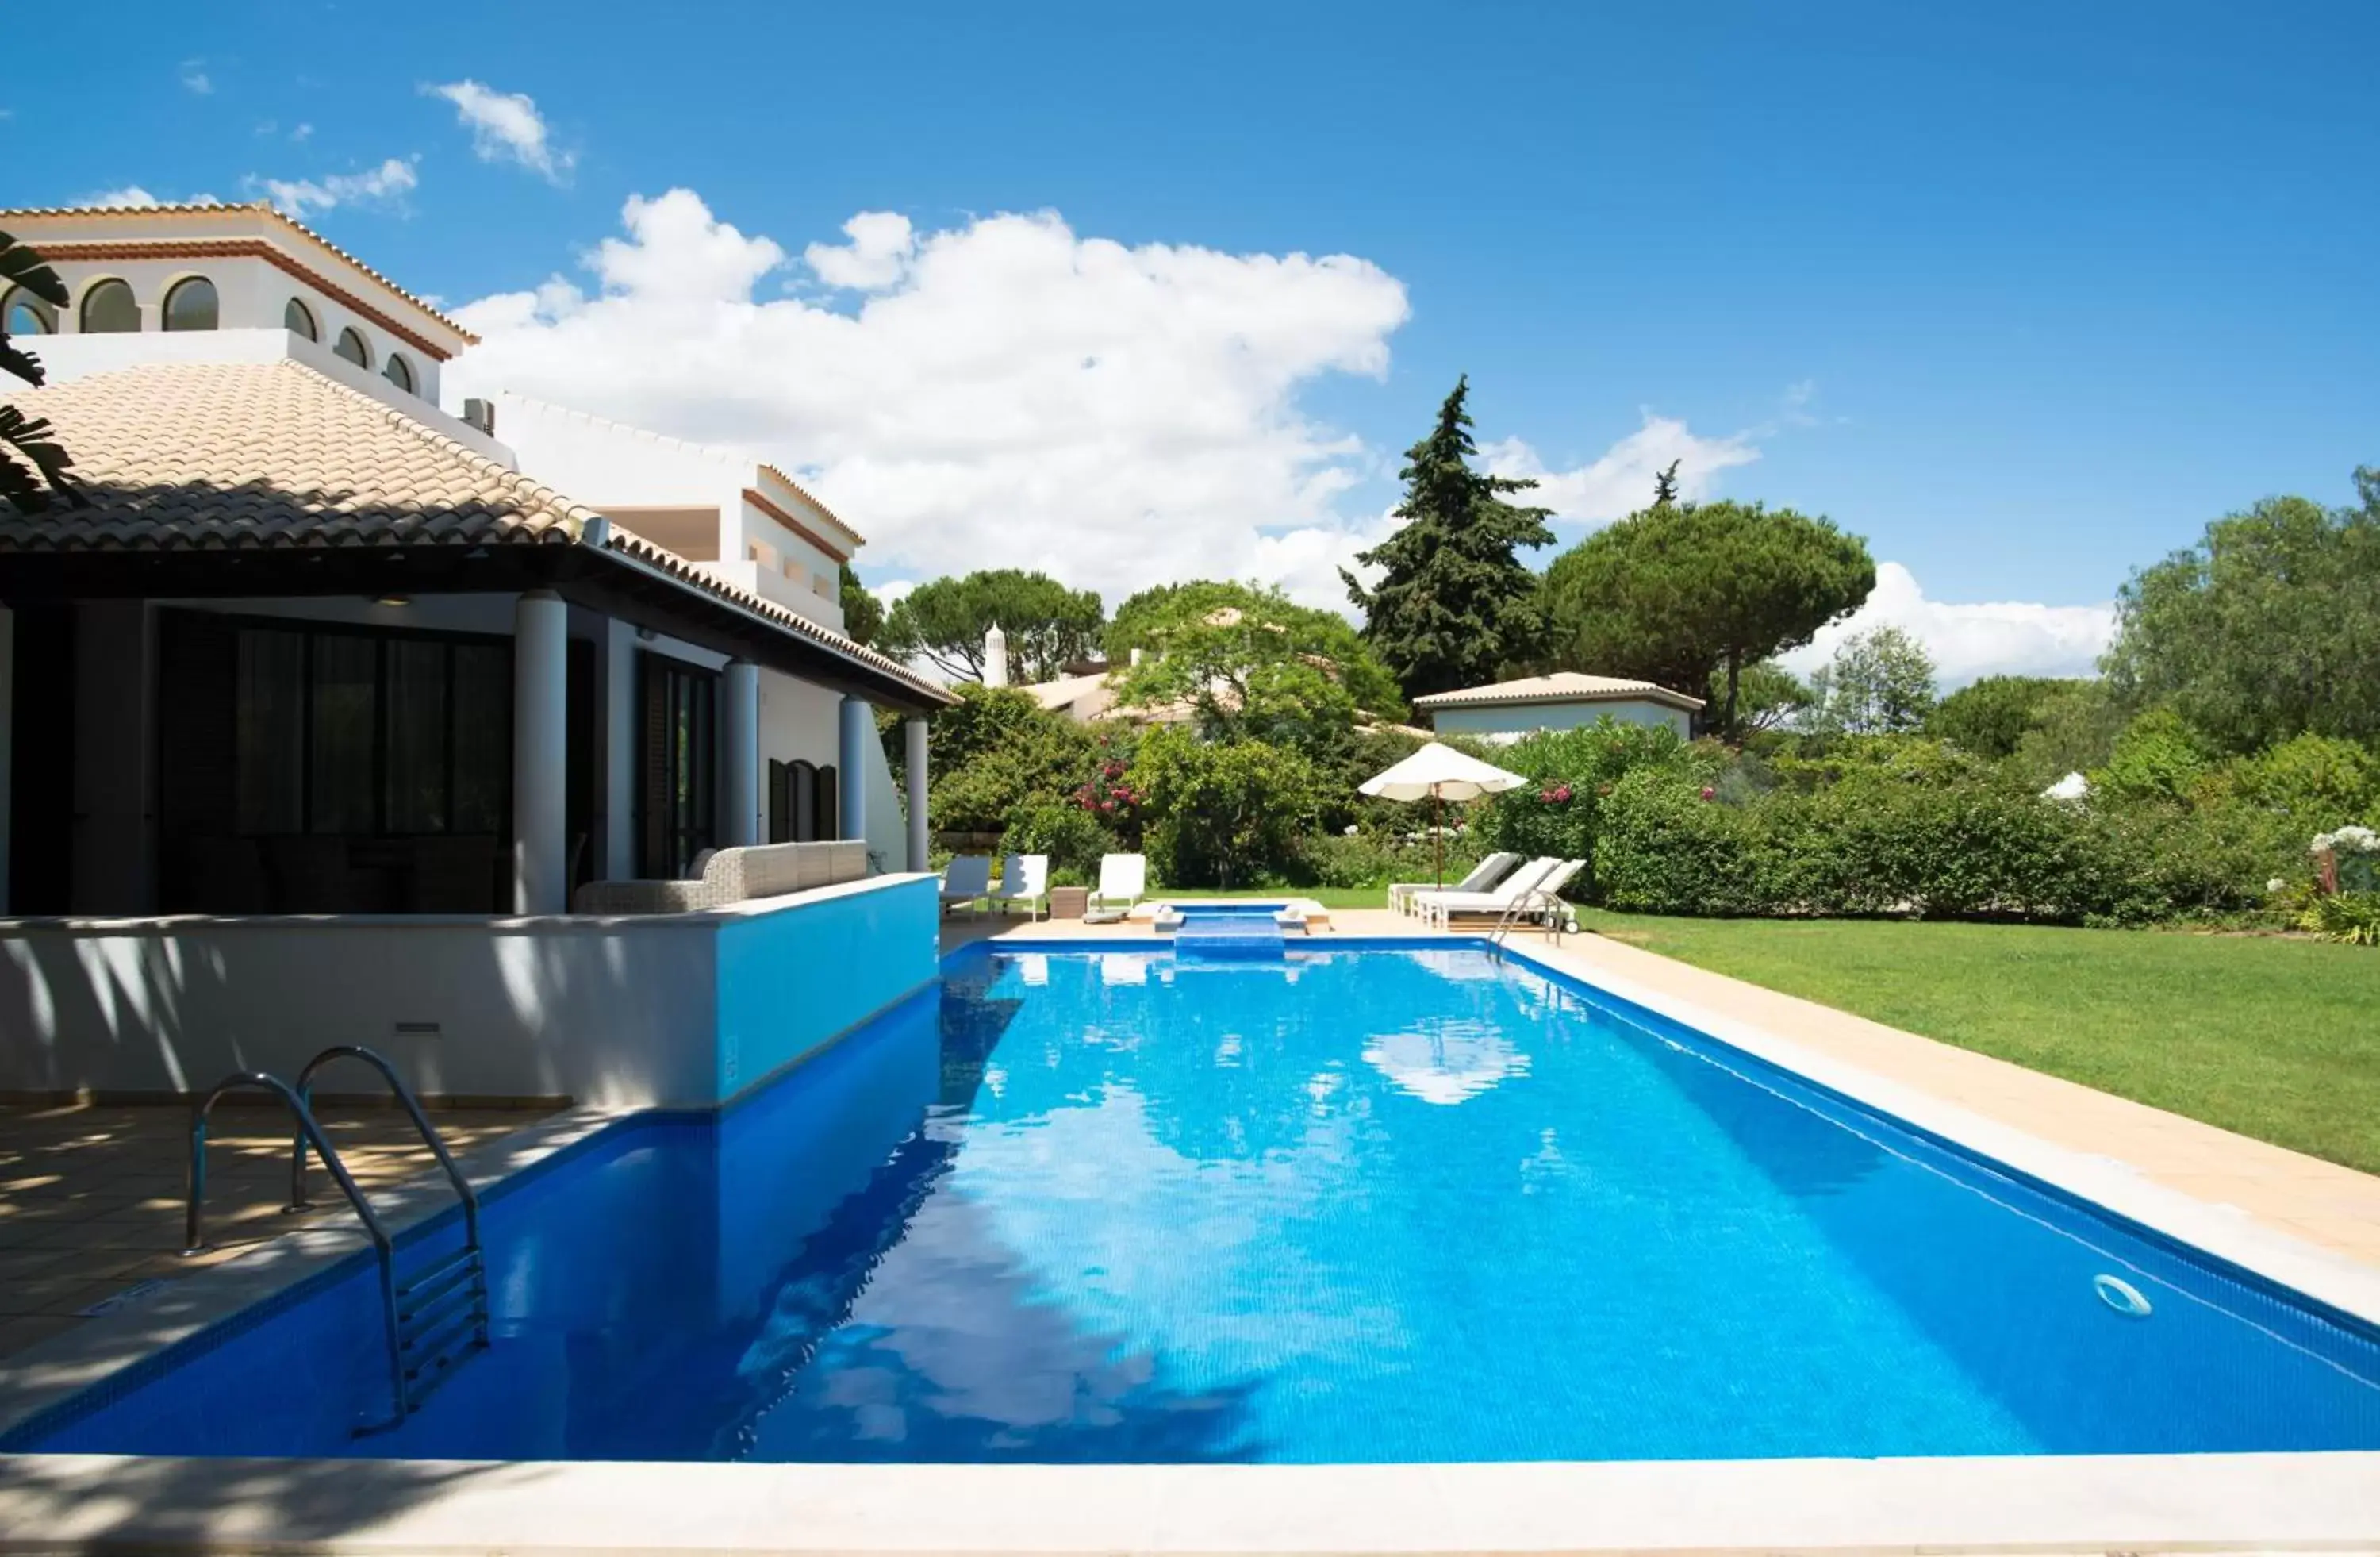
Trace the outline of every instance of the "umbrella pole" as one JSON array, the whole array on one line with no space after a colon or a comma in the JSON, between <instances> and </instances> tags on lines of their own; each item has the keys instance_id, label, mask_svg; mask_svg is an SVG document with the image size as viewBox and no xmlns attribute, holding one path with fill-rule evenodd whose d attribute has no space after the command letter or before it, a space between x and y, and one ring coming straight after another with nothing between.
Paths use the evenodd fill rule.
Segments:
<instances>
[{"instance_id":1,"label":"umbrella pole","mask_svg":"<svg viewBox=\"0 0 2380 1557\"><path fill-rule=\"evenodd\" d=\"M1434 862L1437 885L1439 889L1443 890L1443 834L1440 823L1440 813L1441 801L1438 786L1433 784L1431 790L1433 804Z\"/></svg>"}]
</instances>

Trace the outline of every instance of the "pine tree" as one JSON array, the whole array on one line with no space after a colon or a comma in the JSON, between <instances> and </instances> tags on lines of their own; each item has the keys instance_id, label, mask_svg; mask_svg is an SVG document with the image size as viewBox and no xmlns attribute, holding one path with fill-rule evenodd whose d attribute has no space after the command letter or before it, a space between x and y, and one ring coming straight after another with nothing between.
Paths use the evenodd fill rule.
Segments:
<instances>
[{"instance_id":1,"label":"pine tree","mask_svg":"<svg viewBox=\"0 0 2380 1557\"><path fill-rule=\"evenodd\" d=\"M1653 505L1657 507L1673 505L1677 502L1679 493L1678 473L1682 460L1673 459L1670 465L1657 475L1656 490Z\"/></svg>"},{"instance_id":2,"label":"pine tree","mask_svg":"<svg viewBox=\"0 0 2380 1557\"><path fill-rule=\"evenodd\" d=\"M1353 574L1341 570L1352 598L1366 613L1365 638L1411 698L1492 682L1503 668L1534 653L1541 632L1536 578L1516 555L1518 549L1552 543L1548 509L1511 505L1503 496L1531 489L1536 482L1482 474L1468 464L1476 450L1466 408L1467 375L1444 401L1433 432L1407 453L1404 499L1393 513L1404 522L1390 538L1357 559L1385 571L1378 585L1367 590Z\"/></svg>"}]
</instances>

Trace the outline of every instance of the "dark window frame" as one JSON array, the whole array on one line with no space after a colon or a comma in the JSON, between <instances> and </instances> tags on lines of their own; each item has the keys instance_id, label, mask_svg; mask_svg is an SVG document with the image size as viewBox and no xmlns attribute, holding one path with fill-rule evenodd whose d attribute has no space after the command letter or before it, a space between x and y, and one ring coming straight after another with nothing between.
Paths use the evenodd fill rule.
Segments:
<instances>
[{"instance_id":1,"label":"dark window frame","mask_svg":"<svg viewBox=\"0 0 2380 1557\"><path fill-rule=\"evenodd\" d=\"M486 835L487 830L456 828L458 708L455 647L497 649L511 656L515 640L506 635L328 621L304 617L193 611L237 635L250 630L291 633L304 639L299 657L298 748L300 769L298 826L293 830L232 828L231 836L265 837L290 832L309 835L399 839L427 837ZM315 639L330 637L372 640L375 646L371 722L372 829L363 832L316 833L314 790ZM443 645L443 826L435 830L395 831L389 828L389 659L384 645L400 640ZM497 839L506 841L512 833L509 737L503 745L505 772L498 788ZM236 694L228 712L237 743L239 711ZM510 692L510 664L504 682Z\"/></svg>"},{"instance_id":2,"label":"dark window frame","mask_svg":"<svg viewBox=\"0 0 2380 1557\"><path fill-rule=\"evenodd\" d=\"M681 877L700 852L718 845L719 772L718 731L721 672L650 649L638 654L638 724L636 840L638 876L646 879ZM682 724L687 728L683 751L674 737Z\"/></svg>"}]
</instances>

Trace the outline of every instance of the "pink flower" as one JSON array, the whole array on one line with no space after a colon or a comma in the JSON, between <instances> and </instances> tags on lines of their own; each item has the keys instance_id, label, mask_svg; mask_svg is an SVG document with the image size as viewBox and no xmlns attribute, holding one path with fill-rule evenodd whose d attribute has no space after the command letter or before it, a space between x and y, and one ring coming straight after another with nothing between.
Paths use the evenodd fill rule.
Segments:
<instances>
[{"instance_id":1,"label":"pink flower","mask_svg":"<svg viewBox=\"0 0 2380 1557\"><path fill-rule=\"evenodd\" d=\"M1104 813L1112 813L1115 809L1115 802L1111 800L1104 800L1099 803L1099 809Z\"/></svg>"},{"instance_id":2,"label":"pink flower","mask_svg":"<svg viewBox=\"0 0 2380 1557\"><path fill-rule=\"evenodd\" d=\"M1706 785L1700 791L1701 798L1706 801L1715 800L1716 791L1713 786Z\"/></svg>"}]
</instances>

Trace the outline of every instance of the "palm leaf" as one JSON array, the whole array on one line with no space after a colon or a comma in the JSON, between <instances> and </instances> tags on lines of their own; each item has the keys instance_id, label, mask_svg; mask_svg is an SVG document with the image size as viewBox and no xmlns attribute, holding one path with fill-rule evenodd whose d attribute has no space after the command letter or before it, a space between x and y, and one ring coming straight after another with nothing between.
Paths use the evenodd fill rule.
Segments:
<instances>
[{"instance_id":1,"label":"palm leaf","mask_svg":"<svg viewBox=\"0 0 2380 1557\"><path fill-rule=\"evenodd\" d=\"M32 247L18 242L8 233L0 230L0 281L11 286L19 286L57 308L63 309L69 305L70 297L67 286L55 272Z\"/></svg>"},{"instance_id":2,"label":"palm leaf","mask_svg":"<svg viewBox=\"0 0 2380 1557\"><path fill-rule=\"evenodd\" d=\"M50 436L54 430L44 418L28 418L12 406L0 405L0 444L7 453L0 455L0 496L23 514L42 511L54 493L76 507L88 505L66 473L74 463L67 452Z\"/></svg>"}]
</instances>

